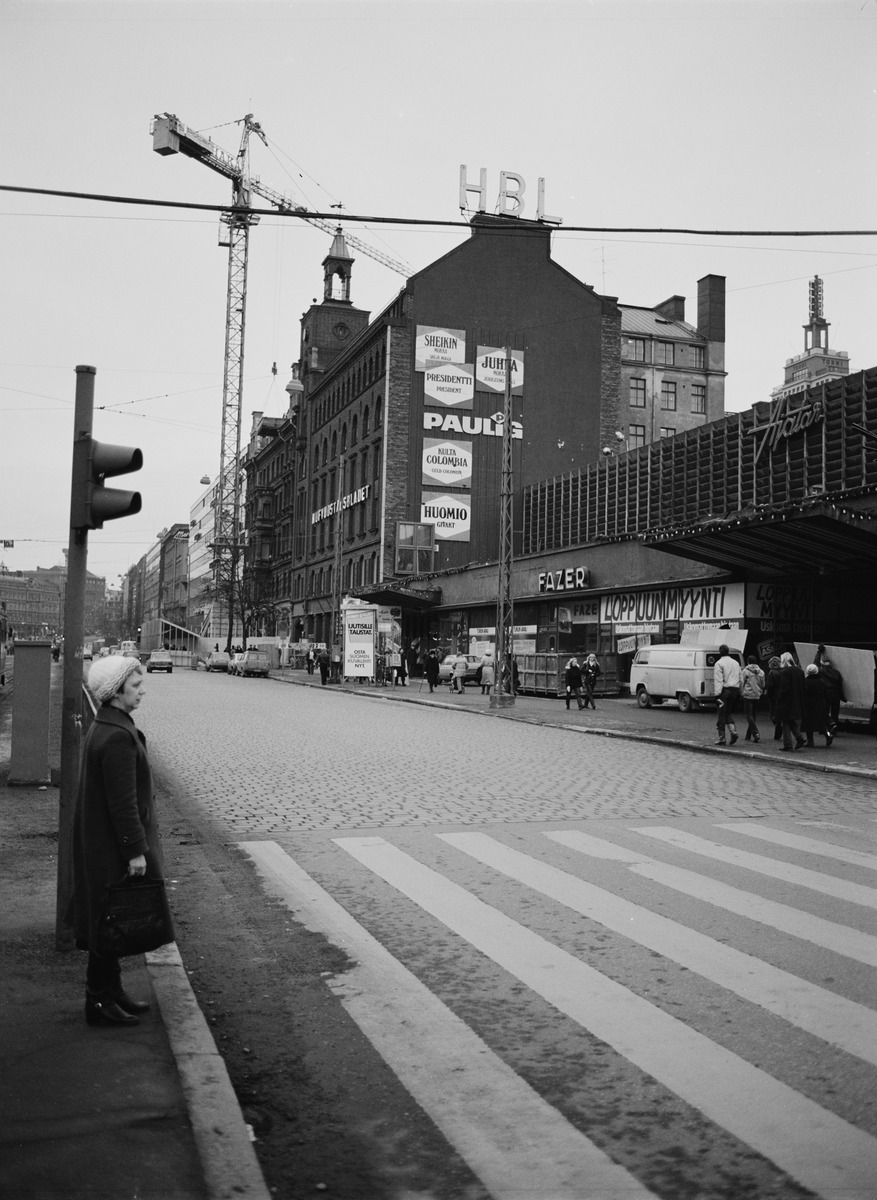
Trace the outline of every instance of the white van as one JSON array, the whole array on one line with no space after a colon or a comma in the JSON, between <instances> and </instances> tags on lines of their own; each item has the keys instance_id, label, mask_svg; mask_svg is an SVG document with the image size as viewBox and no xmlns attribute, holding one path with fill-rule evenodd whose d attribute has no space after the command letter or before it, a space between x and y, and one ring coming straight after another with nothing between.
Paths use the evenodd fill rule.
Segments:
<instances>
[{"instance_id":1,"label":"white van","mask_svg":"<svg viewBox=\"0 0 877 1200\"><path fill-rule=\"evenodd\" d=\"M696 710L701 704L715 704L714 679L714 666L720 655L720 645L654 644L637 650L631 667L630 690L640 707L647 708L668 698L677 700L681 711L686 712ZM731 650L729 655L743 665L742 654L736 650Z\"/></svg>"}]
</instances>

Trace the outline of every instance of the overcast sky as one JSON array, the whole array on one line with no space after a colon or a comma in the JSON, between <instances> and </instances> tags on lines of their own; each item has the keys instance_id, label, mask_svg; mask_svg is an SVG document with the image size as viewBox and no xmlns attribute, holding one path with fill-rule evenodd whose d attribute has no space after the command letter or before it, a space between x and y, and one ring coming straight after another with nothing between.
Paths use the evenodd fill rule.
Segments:
<instances>
[{"instance_id":1,"label":"overcast sky","mask_svg":"<svg viewBox=\"0 0 877 1200\"><path fill-rule=\"evenodd\" d=\"M696 280L708 272L727 276L726 408L742 411L782 382L784 360L802 351L809 278L823 276L831 345L849 352L853 371L877 364L877 237L714 236L563 232L566 226L851 232L875 228L875 75L877 0L557 0L251 1L247 3L47 0L3 0L0 12L3 184L209 204L229 202L231 183L189 158L152 153L151 116L168 110L236 154L245 113L261 122L270 145L252 140L252 172L315 211L457 221L460 163L474 181L485 167L492 197L502 169L523 175L534 201L538 176L546 180L546 210L565 222L553 237L553 258L576 277L624 303L651 306L676 293L688 297L687 318L696 322ZM67 547L75 365L97 367L94 433L101 440L142 447L146 466L126 484L143 492L143 512L89 535L89 569L115 586L166 526L187 519L204 473L215 479L219 463L227 252L218 247L216 214L0 192L4 283L0 295L0 539L15 539L0 557L10 570L54 565ZM245 440L254 410L282 414L303 311L322 293L322 266L331 238L302 222L264 216L251 235L243 419ZM418 270L469 236L465 229L350 225L350 233ZM352 285L353 303L377 315L399 291L404 277L356 251Z\"/></svg>"}]
</instances>

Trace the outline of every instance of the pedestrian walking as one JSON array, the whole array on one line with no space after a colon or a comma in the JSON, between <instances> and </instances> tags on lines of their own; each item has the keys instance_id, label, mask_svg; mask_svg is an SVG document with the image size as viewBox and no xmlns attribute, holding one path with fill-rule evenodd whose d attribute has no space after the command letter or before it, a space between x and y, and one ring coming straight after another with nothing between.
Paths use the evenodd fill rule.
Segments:
<instances>
[{"instance_id":1,"label":"pedestrian walking","mask_svg":"<svg viewBox=\"0 0 877 1200\"><path fill-rule=\"evenodd\" d=\"M717 697L717 745L726 746L726 728L730 736L730 745L734 745L738 739L734 717L734 713L740 690L741 669L737 660L731 657L728 646L723 643L720 647L720 655L714 666L714 691Z\"/></svg>"},{"instance_id":2,"label":"pedestrian walking","mask_svg":"<svg viewBox=\"0 0 877 1200\"><path fill-rule=\"evenodd\" d=\"M585 691L585 707L591 706L595 710L594 693L598 679L602 674L602 670L595 655L589 654L582 668L582 674Z\"/></svg>"},{"instance_id":3,"label":"pedestrian walking","mask_svg":"<svg viewBox=\"0 0 877 1200\"><path fill-rule=\"evenodd\" d=\"M434 692L439 680L439 664L437 652L433 649L428 652L424 666L430 693Z\"/></svg>"},{"instance_id":4,"label":"pedestrian walking","mask_svg":"<svg viewBox=\"0 0 877 1200\"><path fill-rule=\"evenodd\" d=\"M480 664L481 675L480 679L482 695L489 695L495 681L495 661L491 652L486 652L482 658Z\"/></svg>"},{"instance_id":5,"label":"pedestrian walking","mask_svg":"<svg viewBox=\"0 0 877 1200\"><path fill-rule=\"evenodd\" d=\"M745 736L746 741L760 742L760 736L757 724L757 708L766 686L766 678L754 655L750 655L747 659L747 664L741 672L740 694L742 699L744 714L747 720L747 730Z\"/></svg>"},{"instance_id":6,"label":"pedestrian walking","mask_svg":"<svg viewBox=\"0 0 877 1200\"><path fill-rule=\"evenodd\" d=\"M846 700L843 677L841 673L826 654L825 645L819 644L814 662L819 667L819 673L825 684L829 711L829 728L834 736L838 726L840 703Z\"/></svg>"},{"instance_id":7,"label":"pedestrian walking","mask_svg":"<svg viewBox=\"0 0 877 1200\"><path fill-rule=\"evenodd\" d=\"M74 815L72 841L73 897L68 915L77 948L89 952L86 973L85 1014L88 1024L121 1027L137 1025L149 1003L129 997L122 984L120 957L98 951L98 932L109 889L127 876L163 878L163 859L149 763L144 735L136 729L132 716L144 695L143 674L138 658L114 656L95 661L89 672L88 685L99 707L84 741Z\"/></svg>"},{"instance_id":8,"label":"pedestrian walking","mask_svg":"<svg viewBox=\"0 0 877 1200\"><path fill-rule=\"evenodd\" d=\"M586 706L582 696L583 674L577 659L573 657L568 660L565 670L565 687L566 709L569 710L571 706L571 698L576 697L579 712Z\"/></svg>"},{"instance_id":9,"label":"pedestrian walking","mask_svg":"<svg viewBox=\"0 0 877 1200\"><path fill-rule=\"evenodd\" d=\"M795 662L790 652L784 652L780 659L779 685L775 711L777 720L782 726L782 751L790 751L801 748L805 743L800 727L803 716L804 694L804 673Z\"/></svg>"},{"instance_id":10,"label":"pedestrian walking","mask_svg":"<svg viewBox=\"0 0 877 1200\"><path fill-rule=\"evenodd\" d=\"M307 673L310 677L314 674L316 662L316 656L313 647L309 647L306 654L306 667Z\"/></svg>"},{"instance_id":11,"label":"pedestrian walking","mask_svg":"<svg viewBox=\"0 0 877 1200\"><path fill-rule=\"evenodd\" d=\"M773 656L769 659L765 685L765 694L767 699L770 719L774 727L773 741L778 741L782 740L782 723L776 719L776 706L779 690L781 665L779 656Z\"/></svg>"},{"instance_id":12,"label":"pedestrian walking","mask_svg":"<svg viewBox=\"0 0 877 1200\"><path fill-rule=\"evenodd\" d=\"M465 654L459 654L454 661L452 677L453 690L461 695L465 693L465 679L468 669L468 661Z\"/></svg>"},{"instance_id":13,"label":"pedestrian walking","mask_svg":"<svg viewBox=\"0 0 877 1200\"><path fill-rule=\"evenodd\" d=\"M330 657L327 649L324 647L320 652L318 656L318 664L321 680L321 685L325 686L328 682L330 667Z\"/></svg>"},{"instance_id":14,"label":"pedestrian walking","mask_svg":"<svg viewBox=\"0 0 877 1200\"><path fill-rule=\"evenodd\" d=\"M814 733L824 734L826 749L832 745L833 737L829 724L830 719L828 689L817 664L810 664L806 667L803 689L803 710L802 727L808 747L814 747Z\"/></svg>"}]
</instances>

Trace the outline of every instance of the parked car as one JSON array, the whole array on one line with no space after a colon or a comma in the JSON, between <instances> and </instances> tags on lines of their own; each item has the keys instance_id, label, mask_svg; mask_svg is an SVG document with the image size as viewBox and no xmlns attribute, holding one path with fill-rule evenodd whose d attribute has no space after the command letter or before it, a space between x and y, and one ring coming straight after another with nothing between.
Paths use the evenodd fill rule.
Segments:
<instances>
[{"instance_id":1,"label":"parked car","mask_svg":"<svg viewBox=\"0 0 877 1200\"><path fill-rule=\"evenodd\" d=\"M439 665L439 682L449 684L453 675L455 662L459 656L453 653L448 653ZM477 672L481 662L481 656L468 654L464 656L467 660L466 673L463 680L464 684L475 684L477 680Z\"/></svg>"},{"instance_id":2,"label":"parked car","mask_svg":"<svg viewBox=\"0 0 877 1200\"><path fill-rule=\"evenodd\" d=\"M235 655L229 668L230 673L241 677L248 676L259 676L268 677L269 671L269 660L267 652L263 650L247 650Z\"/></svg>"},{"instance_id":3,"label":"parked car","mask_svg":"<svg viewBox=\"0 0 877 1200\"><path fill-rule=\"evenodd\" d=\"M156 650L151 653L146 665L147 674L157 670L172 673L173 669L173 662L169 651L163 650Z\"/></svg>"},{"instance_id":4,"label":"parked car","mask_svg":"<svg viewBox=\"0 0 877 1200\"><path fill-rule=\"evenodd\" d=\"M229 654L223 651L211 653L206 660L205 667L208 672L214 671L229 672L231 660Z\"/></svg>"}]
</instances>

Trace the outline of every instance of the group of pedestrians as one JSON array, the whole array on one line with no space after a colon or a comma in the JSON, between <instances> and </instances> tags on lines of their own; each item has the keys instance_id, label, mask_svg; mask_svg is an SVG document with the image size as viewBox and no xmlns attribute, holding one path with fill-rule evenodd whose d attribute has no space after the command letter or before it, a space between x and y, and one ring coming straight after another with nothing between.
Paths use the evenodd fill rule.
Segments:
<instances>
[{"instance_id":1,"label":"group of pedestrians","mask_svg":"<svg viewBox=\"0 0 877 1200\"><path fill-rule=\"evenodd\" d=\"M813 747L815 734L824 736L826 749L831 746L837 726L840 704L844 697L842 676L825 655L825 647L820 644L815 661L802 670L789 651L770 659L766 676L751 654L742 670L736 659L731 656L727 645L722 645L714 669L714 688L717 699L717 746L733 745L739 740L734 715L738 698L742 699L747 725L745 740L757 743L761 740L757 722L757 711L762 697L766 698L775 741L782 741L781 751L791 752L806 746Z\"/></svg>"},{"instance_id":2,"label":"group of pedestrians","mask_svg":"<svg viewBox=\"0 0 877 1200\"><path fill-rule=\"evenodd\" d=\"M602 674L602 670L595 655L590 653L582 666L575 657L570 658L566 665L565 672L565 692L566 708L570 710L572 698L576 699L580 711L584 708L590 707L596 709L594 694L598 679ZM582 694L584 688L584 698Z\"/></svg>"}]
</instances>

